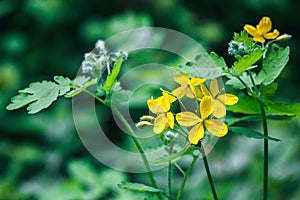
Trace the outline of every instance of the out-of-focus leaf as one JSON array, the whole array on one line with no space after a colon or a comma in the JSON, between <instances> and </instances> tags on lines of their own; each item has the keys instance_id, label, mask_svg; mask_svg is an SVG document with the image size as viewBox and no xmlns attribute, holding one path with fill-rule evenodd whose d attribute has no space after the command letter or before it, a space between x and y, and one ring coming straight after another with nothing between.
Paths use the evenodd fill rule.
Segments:
<instances>
[{"instance_id":1,"label":"out-of-focus leaf","mask_svg":"<svg viewBox=\"0 0 300 200\"><path fill-rule=\"evenodd\" d=\"M144 184L138 183L124 182L124 181L120 184L118 184L118 187L122 189L132 190L135 191L142 192L159 193L163 193L163 190L159 189L149 186L148 186Z\"/></svg>"},{"instance_id":2,"label":"out-of-focus leaf","mask_svg":"<svg viewBox=\"0 0 300 200\"><path fill-rule=\"evenodd\" d=\"M82 183L83 183L89 186L97 185L97 183L99 180L99 176L91 166L89 163L81 161L72 161L74 162L70 162L68 166L68 171L71 176Z\"/></svg>"},{"instance_id":3,"label":"out-of-focus leaf","mask_svg":"<svg viewBox=\"0 0 300 200\"><path fill-rule=\"evenodd\" d=\"M226 123L229 127L230 126L236 123L244 121L260 121L262 120L262 116L259 114L254 114L256 115L251 115L240 117L238 117L226 116ZM276 120L289 120L293 118L295 116L281 115L268 114L265 116L269 119Z\"/></svg>"},{"instance_id":4,"label":"out-of-focus leaf","mask_svg":"<svg viewBox=\"0 0 300 200\"><path fill-rule=\"evenodd\" d=\"M281 140L276 138L270 137L264 136L264 135L258 132L257 131L242 127L229 127L229 130L236 134L240 135L244 135L251 138L262 139L266 139L275 141L279 141Z\"/></svg>"},{"instance_id":5,"label":"out-of-focus leaf","mask_svg":"<svg viewBox=\"0 0 300 200\"><path fill-rule=\"evenodd\" d=\"M194 153L194 151L199 150L199 147L193 146L189 146L185 148L184 148L176 153L174 153L170 155L164 157L158 160L152 162L155 164L162 164L176 159L182 156L187 155L193 155Z\"/></svg>"}]
</instances>

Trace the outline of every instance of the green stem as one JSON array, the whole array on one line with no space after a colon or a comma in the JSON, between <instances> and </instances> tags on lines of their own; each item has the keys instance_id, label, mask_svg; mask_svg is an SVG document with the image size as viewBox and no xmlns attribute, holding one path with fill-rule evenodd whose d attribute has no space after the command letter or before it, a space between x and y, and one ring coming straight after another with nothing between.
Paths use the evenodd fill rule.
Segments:
<instances>
[{"instance_id":1,"label":"green stem","mask_svg":"<svg viewBox=\"0 0 300 200\"><path fill-rule=\"evenodd\" d=\"M149 176L151 183L153 187L157 188L157 185L152 172L149 162L142 146L137 138L136 134L135 133L124 117L119 111L119 110L112 105L112 109L123 124L130 133L133 140L137 148L140 153L145 166Z\"/></svg>"},{"instance_id":2,"label":"green stem","mask_svg":"<svg viewBox=\"0 0 300 200\"><path fill-rule=\"evenodd\" d=\"M89 95L93 97L100 102L106 106L107 106L107 103L102 99L97 96L88 90L86 89L82 90Z\"/></svg>"},{"instance_id":3,"label":"green stem","mask_svg":"<svg viewBox=\"0 0 300 200\"><path fill-rule=\"evenodd\" d=\"M240 77L240 75L236 74L234 74L230 72L227 70L224 71L224 72L231 75L232 76L236 77L242 84L246 89L247 89L248 93L253 93L252 89L249 87L247 85Z\"/></svg>"},{"instance_id":4,"label":"green stem","mask_svg":"<svg viewBox=\"0 0 300 200\"><path fill-rule=\"evenodd\" d=\"M251 72L249 70L249 74L251 82L253 86L254 90L256 93L257 95L258 91L258 88L257 90L256 84Z\"/></svg>"},{"instance_id":5,"label":"green stem","mask_svg":"<svg viewBox=\"0 0 300 200\"><path fill-rule=\"evenodd\" d=\"M254 93L253 92L252 88L247 86L247 85L239 76L235 76L237 79L238 77L238 79L244 86L247 90L249 90L250 93Z\"/></svg>"},{"instance_id":6,"label":"green stem","mask_svg":"<svg viewBox=\"0 0 300 200\"><path fill-rule=\"evenodd\" d=\"M172 197L172 163L170 160L168 163L168 188L169 200L170 200L174 199ZM171 145L169 150L169 154L171 155L173 150L173 145Z\"/></svg>"},{"instance_id":7,"label":"green stem","mask_svg":"<svg viewBox=\"0 0 300 200\"><path fill-rule=\"evenodd\" d=\"M203 157L203 161L204 161L205 168L207 175L210 185L214 200L218 200L217 194L216 191L214 184L213 179L211 175L209 166L206 154L204 148L201 143L200 141L200 150Z\"/></svg>"},{"instance_id":8,"label":"green stem","mask_svg":"<svg viewBox=\"0 0 300 200\"><path fill-rule=\"evenodd\" d=\"M264 176L263 174L264 178L263 195L263 200L267 200L268 198L268 160L269 154L268 143L268 139L264 139ZM268 137L268 131L266 115L264 105L261 99L258 99L258 103L259 103L262 116L263 127L264 135L264 136Z\"/></svg>"},{"instance_id":9,"label":"green stem","mask_svg":"<svg viewBox=\"0 0 300 200\"><path fill-rule=\"evenodd\" d=\"M199 156L193 155L193 159L190 165L187 170L184 174L184 176L179 192L178 192L176 200L180 200L181 196L185 186L185 184L189 175L191 171Z\"/></svg>"},{"instance_id":10,"label":"green stem","mask_svg":"<svg viewBox=\"0 0 300 200\"><path fill-rule=\"evenodd\" d=\"M183 176L185 173L181 167L176 163L174 163L174 165L182 174Z\"/></svg>"},{"instance_id":11,"label":"green stem","mask_svg":"<svg viewBox=\"0 0 300 200\"><path fill-rule=\"evenodd\" d=\"M149 162L142 146L137 138L137 137L134 131L128 123L127 121L119 111L119 110L112 105L111 104L111 108L115 113L121 121L126 128L131 134L131 138L132 138L141 156L144 164L146 168L150 181L153 187L158 188L158 187L151 169ZM97 100L102 103L106 106L108 106L106 102L105 101L89 91L90 90L85 89L84 92L85 92L96 99ZM157 193L159 199L163 200L163 196L161 193Z\"/></svg>"},{"instance_id":12,"label":"green stem","mask_svg":"<svg viewBox=\"0 0 300 200\"><path fill-rule=\"evenodd\" d=\"M169 161L168 170L168 189L169 199L172 200L172 188L171 181L172 183L171 175L172 165L171 161Z\"/></svg>"}]
</instances>

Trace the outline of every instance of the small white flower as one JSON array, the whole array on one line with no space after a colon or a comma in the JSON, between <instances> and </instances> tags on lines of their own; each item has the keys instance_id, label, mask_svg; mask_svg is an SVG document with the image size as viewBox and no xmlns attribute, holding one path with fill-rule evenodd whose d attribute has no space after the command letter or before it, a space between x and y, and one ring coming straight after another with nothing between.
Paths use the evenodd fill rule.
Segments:
<instances>
[{"instance_id":1,"label":"small white flower","mask_svg":"<svg viewBox=\"0 0 300 200\"><path fill-rule=\"evenodd\" d=\"M101 50L105 49L105 42L102 40L98 40L95 45L95 48L101 49Z\"/></svg>"}]
</instances>

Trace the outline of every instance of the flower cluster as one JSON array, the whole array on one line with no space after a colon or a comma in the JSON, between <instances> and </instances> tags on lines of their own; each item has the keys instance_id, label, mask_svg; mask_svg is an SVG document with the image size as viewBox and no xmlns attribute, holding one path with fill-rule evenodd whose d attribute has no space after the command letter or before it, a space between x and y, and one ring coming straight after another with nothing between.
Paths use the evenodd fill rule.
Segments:
<instances>
[{"instance_id":1,"label":"flower cluster","mask_svg":"<svg viewBox=\"0 0 300 200\"><path fill-rule=\"evenodd\" d=\"M123 55L123 60L127 60L128 55L127 53L122 51L114 52L110 52L106 49L104 41L100 40L98 40L95 45L95 47L92 52L86 53L85 52L84 59L81 64L82 68L82 73L87 74L93 73L97 74L97 72L107 69L109 74L112 67L113 63L117 61L120 56Z\"/></svg>"},{"instance_id":2,"label":"flower cluster","mask_svg":"<svg viewBox=\"0 0 300 200\"><path fill-rule=\"evenodd\" d=\"M226 124L219 119L225 117L226 113L226 109L225 105L232 105L238 102L238 97L232 94L223 94L222 92L224 88L220 89L217 79L210 80L209 88L207 88L205 84L206 80L202 78L194 78L196 77L189 78L188 74L178 75L174 75L174 79L180 86L171 92L163 91L161 96L156 99L152 98L147 101L149 110L155 115L155 118L151 120L154 133L159 134L169 129L174 129L175 119L179 126L191 127L188 134L188 139L190 143L195 145L205 136L205 130L218 137L221 137L227 134L228 130ZM174 114L171 110L172 103L179 101L185 97L196 100L199 108L199 112L196 111L192 112L187 110ZM149 124L146 119L139 122L137 126L141 126L146 123ZM149 116L143 116L143 119L150 118Z\"/></svg>"},{"instance_id":3,"label":"flower cluster","mask_svg":"<svg viewBox=\"0 0 300 200\"><path fill-rule=\"evenodd\" d=\"M246 48L246 44L244 42L240 42L233 40L232 39L229 43L228 54L234 56L238 55L242 56L246 54L247 53Z\"/></svg>"}]
</instances>

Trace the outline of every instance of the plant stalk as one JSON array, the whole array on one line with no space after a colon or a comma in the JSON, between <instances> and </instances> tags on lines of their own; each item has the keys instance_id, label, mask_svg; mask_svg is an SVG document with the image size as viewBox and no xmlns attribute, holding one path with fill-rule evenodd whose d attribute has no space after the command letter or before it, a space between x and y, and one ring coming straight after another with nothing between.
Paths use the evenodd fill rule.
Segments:
<instances>
[{"instance_id":1,"label":"plant stalk","mask_svg":"<svg viewBox=\"0 0 300 200\"><path fill-rule=\"evenodd\" d=\"M205 168L207 175L210 185L212 193L214 200L218 200L217 193L215 188L213 179L211 175L209 166L206 154L204 148L201 143L200 141L200 151L203 157L203 161L205 166Z\"/></svg>"},{"instance_id":2,"label":"plant stalk","mask_svg":"<svg viewBox=\"0 0 300 200\"><path fill-rule=\"evenodd\" d=\"M184 175L184 176L181 186L177 195L177 196L176 200L180 200L181 196L185 186L185 184L189 175L191 172L193 167L197 160L199 156L193 155L193 159L190 165Z\"/></svg>"},{"instance_id":3,"label":"plant stalk","mask_svg":"<svg viewBox=\"0 0 300 200\"><path fill-rule=\"evenodd\" d=\"M111 108L112 110L117 116L121 121L126 128L130 133L133 140L142 158L143 162L145 166L151 183L153 187L158 188L158 187L153 174L148 160L144 150L137 137L134 131L128 123L127 121L115 106L111 105ZM88 95L92 96L97 100L107 106L106 102L101 99L94 94L87 90L84 90ZM159 199L163 200L162 194L158 193L157 194L159 198Z\"/></svg>"},{"instance_id":4,"label":"plant stalk","mask_svg":"<svg viewBox=\"0 0 300 200\"><path fill-rule=\"evenodd\" d=\"M171 185L172 181L171 176L172 165L171 161L169 161L168 166L168 190L169 200L172 200L172 183Z\"/></svg>"},{"instance_id":5,"label":"plant stalk","mask_svg":"<svg viewBox=\"0 0 300 200\"><path fill-rule=\"evenodd\" d=\"M148 174L152 185L153 187L157 188L157 185L152 172L149 162L142 146L137 138L136 134L135 133L128 123L127 121L119 111L119 110L112 105L112 111L114 111L117 116L121 121L126 128L130 133L133 140L137 148L140 153Z\"/></svg>"},{"instance_id":6,"label":"plant stalk","mask_svg":"<svg viewBox=\"0 0 300 200\"><path fill-rule=\"evenodd\" d=\"M263 178L264 182L263 187L263 200L267 200L268 198L268 162L269 152L268 143L268 139L264 139L264 168L263 173L264 171ZM263 126L264 136L268 137L268 131L266 115L264 105L261 99L258 99L258 103L259 103L262 116L262 120Z\"/></svg>"},{"instance_id":7,"label":"plant stalk","mask_svg":"<svg viewBox=\"0 0 300 200\"><path fill-rule=\"evenodd\" d=\"M172 163L170 160L168 163L168 190L169 200L170 200L174 199L172 197ZM169 150L169 154L171 155L173 150L173 147L172 143Z\"/></svg>"}]
</instances>

